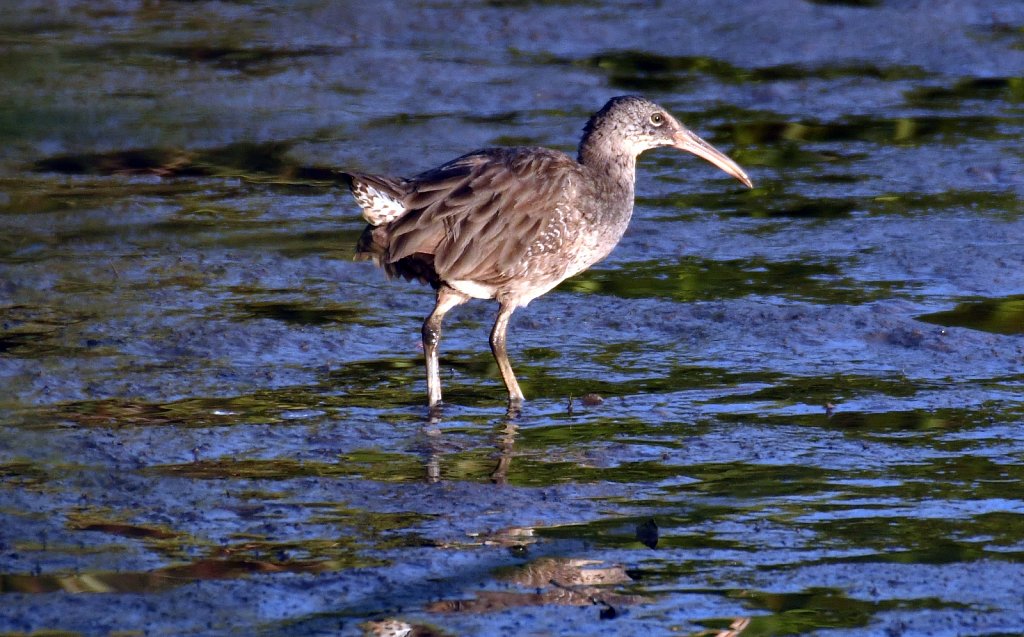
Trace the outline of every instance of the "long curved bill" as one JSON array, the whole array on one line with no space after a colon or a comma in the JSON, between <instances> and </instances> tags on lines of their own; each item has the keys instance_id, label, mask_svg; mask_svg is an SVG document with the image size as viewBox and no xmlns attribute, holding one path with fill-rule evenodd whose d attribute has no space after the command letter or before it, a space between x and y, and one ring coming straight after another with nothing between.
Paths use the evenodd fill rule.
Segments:
<instances>
[{"instance_id":1,"label":"long curved bill","mask_svg":"<svg viewBox=\"0 0 1024 637\"><path fill-rule=\"evenodd\" d=\"M752 182L744 171L734 161L692 132L686 129L682 129L674 134L674 147L693 154L711 163L738 180L749 188L753 187Z\"/></svg>"}]
</instances>

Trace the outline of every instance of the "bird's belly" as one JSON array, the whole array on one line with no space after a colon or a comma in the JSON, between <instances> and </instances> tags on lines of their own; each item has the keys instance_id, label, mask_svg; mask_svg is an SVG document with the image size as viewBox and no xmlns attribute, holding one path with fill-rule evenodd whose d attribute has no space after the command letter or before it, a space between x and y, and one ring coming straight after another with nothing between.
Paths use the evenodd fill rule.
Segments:
<instances>
[{"instance_id":1,"label":"bird's belly","mask_svg":"<svg viewBox=\"0 0 1024 637\"><path fill-rule=\"evenodd\" d=\"M445 280L446 284L460 293L472 298L483 299L488 299L495 298L497 290L495 286L475 282L468 280Z\"/></svg>"},{"instance_id":2,"label":"bird's belly","mask_svg":"<svg viewBox=\"0 0 1024 637\"><path fill-rule=\"evenodd\" d=\"M589 241L580 236L571 251L558 253L535 259L528 265L526 274L504 289L497 292L498 299L514 299L517 306L524 306L534 299L546 293L568 278L584 271L607 256L614 245L599 241Z\"/></svg>"}]
</instances>

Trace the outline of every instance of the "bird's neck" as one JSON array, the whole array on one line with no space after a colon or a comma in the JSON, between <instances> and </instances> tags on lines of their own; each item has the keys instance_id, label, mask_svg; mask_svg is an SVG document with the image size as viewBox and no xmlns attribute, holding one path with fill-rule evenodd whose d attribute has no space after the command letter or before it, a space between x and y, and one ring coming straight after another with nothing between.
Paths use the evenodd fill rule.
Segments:
<instances>
[{"instance_id":1,"label":"bird's neck","mask_svg":"<svg viewBox=\"0 0 1024 637\"><path fill-rule=\"evenodd\" d=\"M580 143L578 153L578 162L594 174L600 177L603 183L610 184L622 189L624 195L632 200L636 166L636 156L633 152L627 151L617 147L614 141L596 131L588 131Z\"/></svg>"}]
</instances>

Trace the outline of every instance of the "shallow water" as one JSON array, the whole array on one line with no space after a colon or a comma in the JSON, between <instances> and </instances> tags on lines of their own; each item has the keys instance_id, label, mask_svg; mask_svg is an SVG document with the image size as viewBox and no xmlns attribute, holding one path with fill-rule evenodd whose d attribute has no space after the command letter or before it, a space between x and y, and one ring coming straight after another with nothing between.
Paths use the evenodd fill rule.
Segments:
<instances>
[{"instance_id":1,"label":"shallow water","mask_svg":"<svg viewBox=\"0 0 1024 637\"><path fill-rule=\"evenodd\" d=\"M1024 175L1020 142L1024 129L1024 7L1015 2L772 2L657 5L624 2L358 3L7 3L0 16L0 396L0 632L327 635L417 629L419 634L1018 634L1024 631ZM392 281L351 256L363 222L332 168L410 175L477 146L536 143L571 151L588 114L622 92L641 92L665 105L746 168L757 186L749 191L694 158L660 150L640 161L636 215L623 242L607 260L516 313L509 332L512 359L529 402L518 419L505 417L504 390L486 344L494 306L478 301L450 313L442 347L446 409L440 422L427 422L418 325L432 303L429 289Z\"/></svg>"}]
</instances>

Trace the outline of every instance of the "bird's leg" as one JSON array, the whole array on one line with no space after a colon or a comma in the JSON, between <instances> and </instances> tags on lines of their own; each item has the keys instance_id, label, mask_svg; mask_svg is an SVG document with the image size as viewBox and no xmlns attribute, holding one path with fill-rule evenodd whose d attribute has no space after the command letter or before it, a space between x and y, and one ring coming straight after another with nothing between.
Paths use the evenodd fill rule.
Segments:
<instances>
[{"instance_id":1,"label":"bird's leg","mask_svg":"<svg viewBox=\"0 0 1024 637\"><path fill-rule=\"evenodd\" d=\"M498 314L491 333L490 340L491 349L496 361L509 394L510 405L517 405L525 399L516 379L507 355L506 346L506 333L509 320L516 306L511 303L501 303Z\"/></svg>"},{"instance_id":2,"label":"bird's leg","mask_svg":"<svg viewBox=\"0 0 1024 637\"><path fill-rule=\"evenodd\" d=\"M442 321L445 314L450 310L466 301L466 297L446 287L442 287L438 290L436 303L433 311L425 320L422 327L422 338L424 350L427 377L429 404L431 410L436 409L441 402L441 388L439 366L438 344L440 340Z\"/></svg>"}]
</instances>

